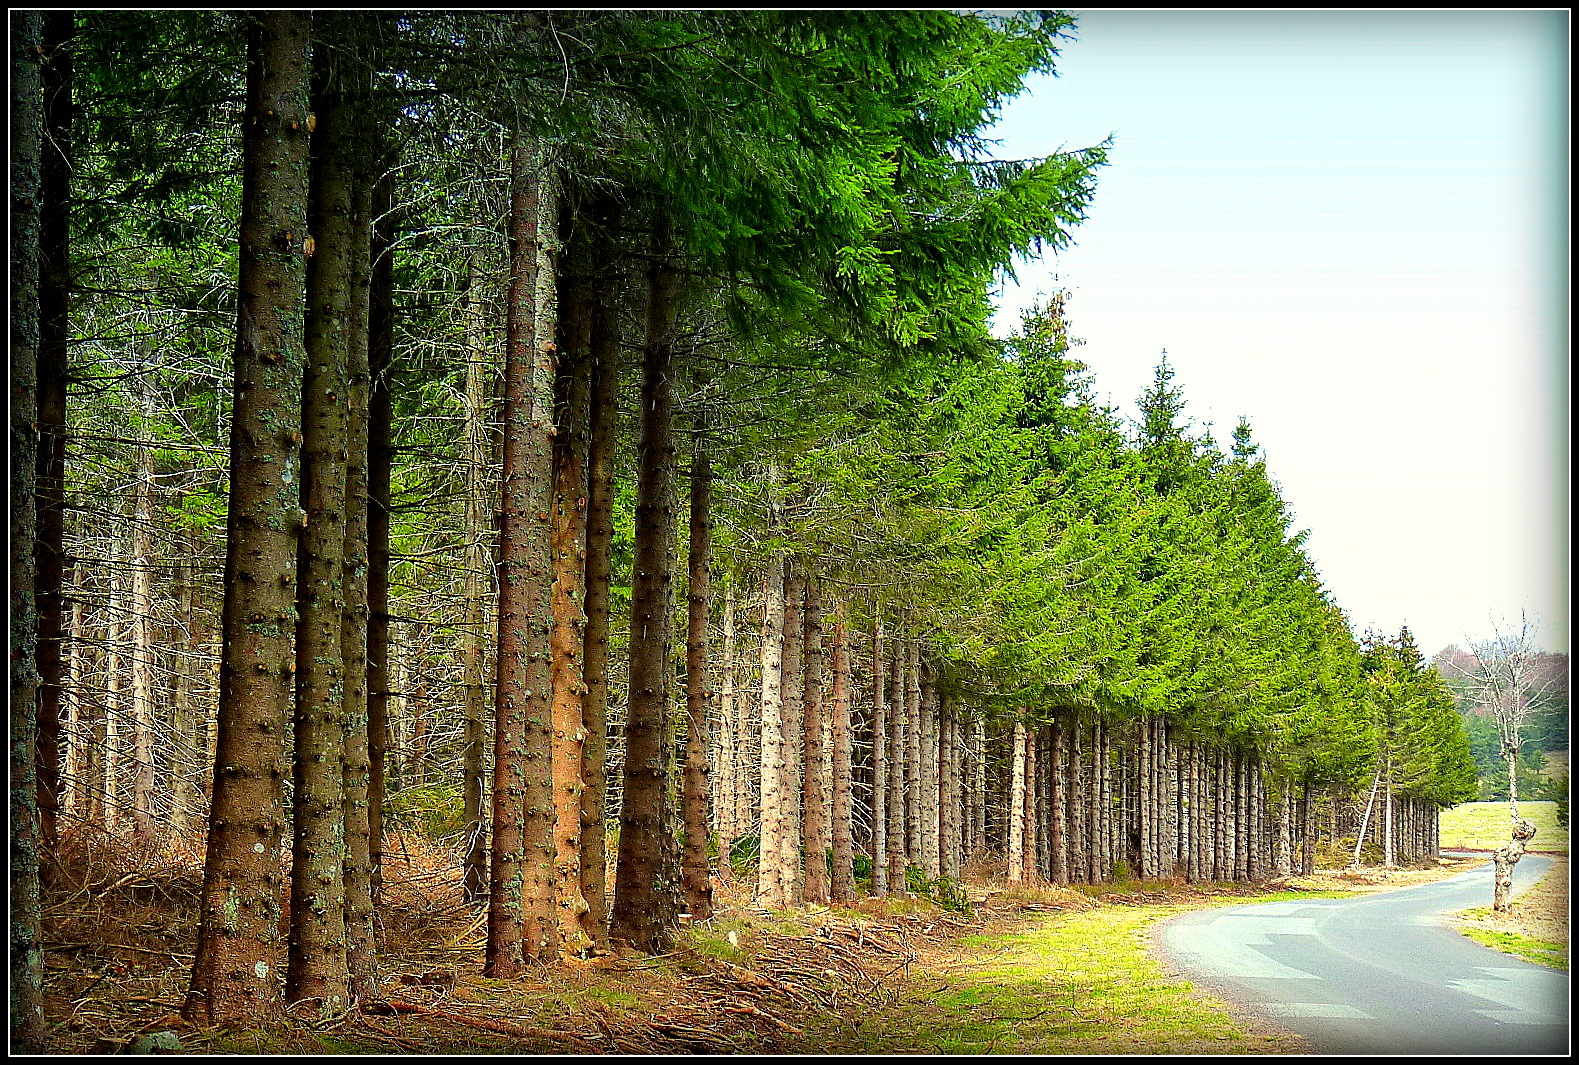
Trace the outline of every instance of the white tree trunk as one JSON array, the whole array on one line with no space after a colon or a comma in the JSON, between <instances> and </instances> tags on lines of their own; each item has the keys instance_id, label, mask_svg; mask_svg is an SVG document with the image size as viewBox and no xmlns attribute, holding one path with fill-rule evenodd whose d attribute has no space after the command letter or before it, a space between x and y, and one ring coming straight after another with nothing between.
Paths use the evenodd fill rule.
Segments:
<instances>
[{"instance_id":1,"label":"white tree trunk","mask_svg":"<svg viewBox=\"0 0 1579 1065\"><path fill-rule=\"evenodd\" d=\"M722 625L723 635L719 697L719 727L716 732L714 814L718 835L718 874L727 880L732 873L730 858L733 845L743 831L737 816L739 792L743 784L741 751L743 734L735 689L736 617L736 600L733 585L725 589Z\"/></svg>"},{"instance_id":2,"label":"white tree trunk","mask_svg":"<svg viewBox=\"0 0 1579 1065\"><path fill-rule=\"evenodd\" d=\"M764 584L764 609L761 646L761 752L760 764L761 824L757 896L758 904L769 909L780 909L788 904L788 889L781 865L781 839L785 831L784 802L785 784L782 706L783 659L784 563L782 555L775 555L769 561Z\"/></svg>"},{"instance_id":3,"label":"white tree trunk","mask_svg":"<svg viewBox=\"0 0 1579 1065\"><path fill-rule=\"evenodd\" d=\"M870 852L872 863L872 892L874 896L885 896L889 889L887 860L889 807L888 794L890 783L889 734L890 726L887 699L885 657L887 653L881 616L875 618L872 655L872 793L871 810L872 826Z\"/></svg>"},{"instance_id":4,"label":"white tree trunk","mask_svg":"<svg viewBox=\"0 0 1579 1065\"><path fill-rule=\"evenodd\" d=\"M1024 859L1026 838L1025 832L1026 754L1026 729L1023 722L1017 721L1014 726L1012 740L1012 762L1008 827L1008 847L1006 879L1010 883L1020 883L1025 880Z\"/></svg>"}]
</instances>

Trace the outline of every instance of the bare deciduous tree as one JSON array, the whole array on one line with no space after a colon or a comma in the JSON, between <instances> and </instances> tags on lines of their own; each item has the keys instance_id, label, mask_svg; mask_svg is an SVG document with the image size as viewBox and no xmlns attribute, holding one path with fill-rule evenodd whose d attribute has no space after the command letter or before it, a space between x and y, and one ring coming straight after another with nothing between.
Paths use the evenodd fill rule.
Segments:
<instances>
[{"instance_id":1,"label":"bare deciduous tree","mask_svg":"<svg viewBox=\"0 0 1579 1065\"><path fill-rule=\"evenodd\" d=\"M1470 684L1474 700L1491 715L1498 732L1500 751L1509 769L1510 841L1493 854L1496 868L1493 909L1499 912L1509 909L1513 867L1517 864L1537 829L1519 815L1517 776L1519 759L1522 749L1522 731L1552 680L1539 666L1540 653L1535 641L1538 624L1523 613L1516 628L1507 619L1491 621L1492 635L1485 640L1469 641L1475 660L1472 670L1458 670Z\"/></svg>"}]
</instances>

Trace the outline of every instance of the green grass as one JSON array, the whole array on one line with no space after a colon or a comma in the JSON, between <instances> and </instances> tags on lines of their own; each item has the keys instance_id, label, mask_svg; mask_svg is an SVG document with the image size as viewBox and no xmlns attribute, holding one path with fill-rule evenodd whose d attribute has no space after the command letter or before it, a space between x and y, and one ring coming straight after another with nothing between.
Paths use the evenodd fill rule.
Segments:
<instances>
[{"instance_id":1,"label":"green grass","mask_svg":"<svg viewBox=\"0 0 1579 1065\"><path fill-rule=\"evenodd\" d=\"M1107 906L1090 911L1051 915L1029 932L1010 935L970 935L963 944L970 964L950 975L918 973L911 990L878 1016L834 1019L808 1032L808 1043L825 1053L1050 1054L1254 1054L1298 1052L1292 1044L1250 1031L1219 1002L1197 993L1192 983L1167 974L1151 949L1156 926L1163 920L1201 907L1197 904ZM1223 905L1313 897L1310 893L1287 892L1263 896L1224 898Z\"/></svg>"},{"instance_id":2,"label":"green grass","mask_svg":"<svg viewBox=\"0 0 1579 1065\"><path fill-rule=\"evenodd\" d=\"M1568 944L1525 936L1517 933L1497 931L1469 926L1461 926L1460 930L1465 936L1490 947L1535 963L1564 971L1568 970ZM1488 916L1491 911L1487 908L1466 911L1465 916L1478 919Z\"/></svg>"},{"instance_id":3,"label":"green grass","mask_svg":"<svg viewBox=\"0 0 1579 1065\"><path fill-rule=\"evenodd\" d=\"M1465 849L1478 850L1493 850L1509 841L1510 822L1507 802L1476 802L1462 804L1443 811L1440 816L1440 843L1443 850ZM1536 851L1568 853L1568 830L1557 825L1555 801L1521 801L1518 805L1520 816L1536 825L1537 833L1529 848Z\"/></svg>"}]
</instances>

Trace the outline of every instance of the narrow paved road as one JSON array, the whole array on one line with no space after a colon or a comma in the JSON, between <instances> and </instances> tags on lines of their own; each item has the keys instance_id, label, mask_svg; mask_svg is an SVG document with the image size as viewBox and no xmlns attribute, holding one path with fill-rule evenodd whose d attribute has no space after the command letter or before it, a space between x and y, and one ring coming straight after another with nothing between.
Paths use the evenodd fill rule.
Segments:
<instances>
[{"instance_id":1,"label":"narrow paved road","mask_svg":"<svg viewBox=\"0 0 1579 1065\"><path fill-rule=\"evenodd\" d=\"M1493 866L1489 863L1453 878L1415 887L1354 898L1265 904L1201 911L1169 922L1162 931L1162 952L1178 973L1231 1001L1241 1003L1307 1039L1315 1053L1420 1054L1567 1054L1569 1047L1569 974L1533 964L1470 941L1452 929L1445 914L1491 904ZM1552 864L1549 858L1528 854L1515 869L1515 892L1534 884Z\"/></svg>"}]
</instances>

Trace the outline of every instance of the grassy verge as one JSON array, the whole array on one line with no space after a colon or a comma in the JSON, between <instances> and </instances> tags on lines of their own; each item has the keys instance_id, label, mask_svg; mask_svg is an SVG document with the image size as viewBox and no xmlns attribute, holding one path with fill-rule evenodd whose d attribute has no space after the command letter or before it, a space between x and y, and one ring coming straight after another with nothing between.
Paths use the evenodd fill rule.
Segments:
<instances>
[{"instance_id":1,"label":"grassy verge","mask_svg":"<svg viewBox=\"0 0 1579 1065\"><path fill-rule=\"evenodd\" d=\"M1460 930L1465 936L1490 947L1535 963L1564 971L1568 971L1568 948L1566 943L1536 938L1518 933L1502 931L1470 925L1462 925ZM1472 920L1488 920L1492 912L1489 907L1466 911L1463 916Z\"/></svg>"},{"instance_id":2,"label":"grassy verge","mask_svg":"<svg viewBox=\"0 0 1579 1065\"><path fill-rule=\"evenodd\" d=\"M807 1032L809 1044L827 1052L973 1054L1240 1054L1299 1053L1303 1044L1292 1035L1252 1030L1220 1003L1197 992L1191 983L1168 974L1151 950L1155 927L1167 918L1202 907L1196 902L1112 906L1047 917L1018 932L968 936L949 971L916 973L909 990L880 1017L828 1018ZM1323 896L1286 893L1221 899L1223 905Z\"/></svg>"}]
</instances>

